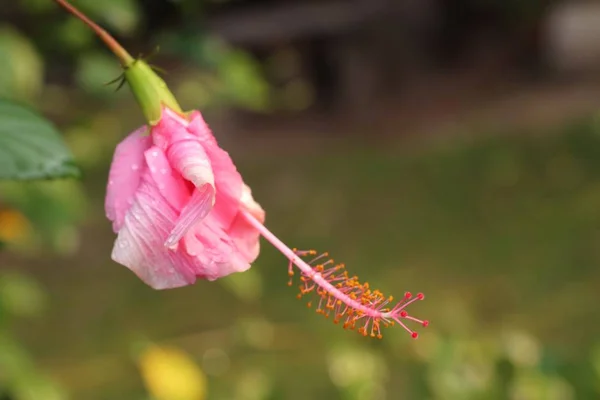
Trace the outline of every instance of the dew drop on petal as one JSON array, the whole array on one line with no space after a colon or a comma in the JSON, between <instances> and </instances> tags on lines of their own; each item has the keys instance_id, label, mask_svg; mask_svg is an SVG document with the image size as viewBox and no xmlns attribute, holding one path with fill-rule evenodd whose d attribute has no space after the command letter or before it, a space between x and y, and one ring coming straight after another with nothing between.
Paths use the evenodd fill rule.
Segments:
<instances>
[{"instance_id":1,"label":"dew drop on petal","mask_svg":"<svg viewBox=\"0 0 600 400\"><path fill-rule=\"evenodd\" d=\"M132 213L135 220L139 221L141 220L141 216L139 212L135 211Z\"/></svg>"},{"instance_id":2,"label":"dew drop on petal","mask_svg":"<svg viewBox=\"0 0 600 400\"><path fill-rule=\"evenodd\" d=\"M118 241L118 246L122 249L123 249L129 246L129 242L126 240L123 239Z\"/></svg>"},{"instance_id":3,"label":"dew drop on petal","mask_svg":"<svg viewBox=\"0 0 600 400\"><path fill-rule=\"evenodd\" d=\"M134 171L139 169L139 166L137 164L133 164L131 168L133 169L131 170L135 170Z\"/></svg>"},{"instance_id":4,"label":"dew drop on petal","mask_svg":"<svg viewBox=\"0 0 600 400\"><path fill-rule=\"evenodd\" d=\"M151 151L153 152L151 153L153 157L158 157L158 151L154 150L155 151Z\"/></svg>"}]
</instances>

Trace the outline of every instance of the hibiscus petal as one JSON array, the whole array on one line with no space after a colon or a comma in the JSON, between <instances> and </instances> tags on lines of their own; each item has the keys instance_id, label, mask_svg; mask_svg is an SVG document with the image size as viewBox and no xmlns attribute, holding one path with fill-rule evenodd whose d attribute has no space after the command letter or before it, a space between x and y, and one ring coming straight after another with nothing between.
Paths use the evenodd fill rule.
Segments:
<instances>
[{"instance_id":1,"label":"hibiscus petal","mask_svg":"<svg viewBox=\"0 0 600 400\"><path fill-rule=\"evenodd\" d=\"M245 259L248 263L252 263L258 256L260 251L260 233L246 220L241 211L236 217L230 227L228 233L239 252ZM263 224L265 220L265 213L259 204L255 202L252 196L250 188L244 184L241 202L243 209L252 215Z\"/></svg>"},{"instance_id":2,"label":"hibiscus petal","mask_svg":"<svg viewBox=\"0 0 600 400\"><path fill-rule=\"evenodd\" d=\"M168 108L164 108L160 122L153 128L152 135L155 145L164 150L170 165L177 171L187 180L193 183L196 187L200 187L207 183L209 183L214 186L214 178L211 163L198 137L188 132L189 122Z\"/></svg>"},{"instance_id":3,"label":"hibiscus petal","mask_svg":"<svg viewBox=\"0 0 600 400\"><path fill-rule=\"evenodd\" d=\"M242 272L250 268L250 264L237 247L235 242L223 228L218 220L212 212L200 223L195 225L186 235L183 241L187 254L192 254L200 261L194 265L194 273L208 280L214 280L235 272Z\"/></svg>"},{"instance_id":4,"label":"hibiscus petal","mask_svg":"<svg viewBox=\"0 0 600 400\"><path fill-rule=\"evenodd\" d=\"M234 243L209 214L203 221L195 225L184 235L183 245L173 252L162 246L176 222L179 214L160 193L159 189L148 172L143 177L130 210L126 216L113 248L112 259L133 271L141 280L154 289L169 289L193 284L198 277L210 280L218 279L231 273L247 270L250 266L237 250ZM191 246L200 251L195 253L186 247Z\"/></svg>"},{"instance_id":5,"label":"hibiscus petal","mask_svg":"<svg viewBox=\"0 0 600 400\"><path fill-rule=\"evenodd\" d=\"M177 132L185 132L189 122L181 117L179 115L168 108L164 107L163 110L160 121L152 128L152 136L154 144L163 149L167 148L171 142L173 134Z\"/></svg>"},{"instance_id":6,"label":"hibiscus petal","mask_svg":"<svg viewBox=\"0 0 600 400\"><path fill-rule=\"evenodd\" d=\"M200 138L203 144L214 145L218 145L218 144L210 128L199 111L196 110L191 113L190 118L190 122L188 125L188 131Z\"/></svg>"},{"instance_id":7,"label":"hibiscus petal","mask_svg":"<svg viewBox=\"0 0 600 400\"><path fill-rule=\"evenodd\" d=\"M130 211L125 217L123 225L118 234L112 253L112 259L133 271L139 278L154 289L164 289L185 286L193 283L196 279L190 264L194 261L181 256L182 254L168 251L162 246L177 217L177 212L160 194L153 182L143 182L140 186Z\"/></svg>"},{"instance_id":8,"label":"hibiscus petal","mask_svg":"<svg viewBox=\"0 0 600 400\"><path fill-rule=\"evenodd\" d=\"M109 177L105 202L105 209L107 218L113 222L113 230L116 232L121 228L126 214L130 207L135 193L139 185L141 175L144 169L144 151L150 147L152 142L150 136L145 136L146 128L145 126L135 131L126 137L116 148L110 168Z\"/></svg>"},{"instance_id":9,"label":"hibiscus petal","mask_svg":"<svg viewBox=\"0 0 600 400\"><path fill-rule=\"evenodd\" d=\"M239 202L242 195L243 185L243 180L228 153L219 147L217 142L200 113L196 111L192 115L192 119L187 130L200 140L200 142L210 161L215 180L216 192L216 198L214 211L222 226L226 228L230 226L237 214L239 207Z\"/></svg>"},{"instance_id":10,"label":"hibiscus petal","mask_svg":"<svg viewBox=\"0 0 600 400\"><path fill-rule=\"evenodd\" d=\"M194 257L197 262L192 265L193 271L197 276L210 281L223 277L235 272L242 272L250 268L250 264L245 259L237 250L234 243L229 237L226 232L223 231L210 215L202 223L197 225L184 236L182 249L185 253Z\"/></svg>"},{"instance_id":11,"label":"hibiscus petal","mask_svg":"<svg viewBox=\"0 0 600 400\"><path fill-rule=\"evenodd\" d=\"M260 205L260 204L255 201L252 195L252 192L249 186L243 183L242 195L240 201L242 207L248 211L258 220L263 224L265 220L265 212Z\"/></svg>"},{"instance_id":12,"label":"hibiscus petal","mask_svg":"<svg viewBox=\"0 0 600 400\"><path fill-rule=\"evenodd\" d=\"M173 140L168 148L166 152L167 158L172 167L176 170L187 180L191 182L197 187L201 187L208 183L214 187L214 181L213 168L209 159L203 147L198 139L187 133L177 135L173 135Z\"/></svg>"},{"instance_id":13,"label":"hibiscus petal","mask_svg":"<svg viewBox=\"0 0 600 400\"><path fill-rule=\"evenodd\" d=\"M164 245L171 249L176 249L178 243L188 230L194 225L206 217L212 208L212 202L214 198L214 187L208 183L195 190L190 199L183 209Z\"/></svg>"},{"instance_id":14,"label":"hibiscus petal","mask_svg":"<svg viewBox=\"0 0 600 400\"><path fill-rule=\"evenodd\" d=\"M177 210L181 210L190 198L190 190L182 178L180 174L172 169L166 156L162 150L156 146L153 146L145 152L145 160L149 170L150 175L158 188L160 193L169 202L171 206Z\"/></svg>"},{"instance_id":15,"label":"hibiscus petal","mask_svg":"<svg viewBox=\"0 0 600 400\"><path fill-rule=\"evenodd\" d=\"M250 225L240 212L240 207L244 208L263 223L265 218L265 212L253 199L250 188L244 184L242 179L228 153L219 147L217 142L202 116L199 112L195 111L191 116L191 121L187 130L199 138L211 162L213 168L217 193L215 206L211 215L227 233L232 242L231 246L238 255L247 263L251 263L257 258L260 250L259 241L260 234ZM205 235L205 230L199 232Z\"/></svg>"}]
</instances>

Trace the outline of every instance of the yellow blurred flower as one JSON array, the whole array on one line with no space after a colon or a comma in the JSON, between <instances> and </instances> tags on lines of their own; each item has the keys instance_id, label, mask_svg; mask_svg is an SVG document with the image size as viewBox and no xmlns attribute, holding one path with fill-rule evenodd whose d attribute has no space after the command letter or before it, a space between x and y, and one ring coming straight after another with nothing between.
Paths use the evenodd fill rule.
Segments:
<instances>
[{"instance_id":1,"label":"yellow blurred flower","mask_svg":"<svg viewBox=\"0 0 600 400\"><path fill-rule=\"evenodd\" d=\"M17 210L11 209L0 209L0 242L14 243L23 241L27 237L30 232L30 226L29 222L25 216Z\"/></svg>"},{"instance_id":2,"label":"yellow blurred flower","mask_svg":"<svg viewBox=\"0 0 600 400\"><path fill-rule=\"evenodd\" d=\"M173 347L161 347L152 345L143 350L138 361L142 377L149 392L156 400L202 400L206 398L207 381L206 376L196 363L184 352L177 348Z\"/></svg>"}]
</instances>

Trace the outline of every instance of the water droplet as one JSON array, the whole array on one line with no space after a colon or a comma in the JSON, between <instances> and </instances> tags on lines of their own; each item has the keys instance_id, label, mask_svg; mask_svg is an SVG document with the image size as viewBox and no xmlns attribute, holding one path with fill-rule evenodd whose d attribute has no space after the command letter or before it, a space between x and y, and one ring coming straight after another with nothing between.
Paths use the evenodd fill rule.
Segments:
<instances>
[{"instance_id":1,"label":"water droplet","mask_svg":"<svg viewBox=\"0 0 600 400\"><path fill-rule=\"evenodd\" d=\"M152 166L151 165L150 170L153 174L156 170L156 168Z\"/></svg>"},{"instance_id":2,"label":"water droplet","mask_svg":"<svg viewBox=\"0 0 600 400\"><path fill-rule=\"evenodd\" d=\"M154 150L155 151L151 151L153 152L151 153L153 157L158 157L158 151Z\"/></svg>"},{"instance_id":3,"label":"water droplet","mask_svg":"<svg viewBox=\"0 0 600 400\"><path fill-rule=\"evenodd\" d=\"M114 181L113 180L109 180L109 185L113 185L114 183Z\"/></svg>"},{"instance_id":4,"label":"water droplet","mask_svg":"<svg viewBox=\"0 0 600 400\"><path fill-rule=\"evenodd\" d=\"M133 164L131 168L133 169L131 170L138 170L139 168L140 167L136 164Z\"/></svg>"},{"instance_id":5,"label":"water droplet","mask_svg":"<svg viewBox=\"0 0 600 400\"><path fill-rule=\"evenodd\" d=\"M129 242L127 240L123 239L118 241L118 246L122 249L123 249L129 246Z\"/></svg>"}]
</instances>

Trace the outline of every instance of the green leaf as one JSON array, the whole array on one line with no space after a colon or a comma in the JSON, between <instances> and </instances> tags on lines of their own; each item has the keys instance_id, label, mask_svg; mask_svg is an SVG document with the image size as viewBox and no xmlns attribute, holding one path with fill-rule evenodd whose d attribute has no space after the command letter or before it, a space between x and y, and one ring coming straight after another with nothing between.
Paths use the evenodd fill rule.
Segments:
<instances>
[{"instance_id":1,"label":"green leaf","mask_svg":"<svg viewBox=\"0 0 600 400\"><path fill-rule=\"evenodd\" d=\"M0 180L23 180L68 177L79 177L79 170L74 164L73 158L69 150L65 145L60 134L49 122L30 110L14 103L0 99Z\"/></svg>"}]
</instances>

